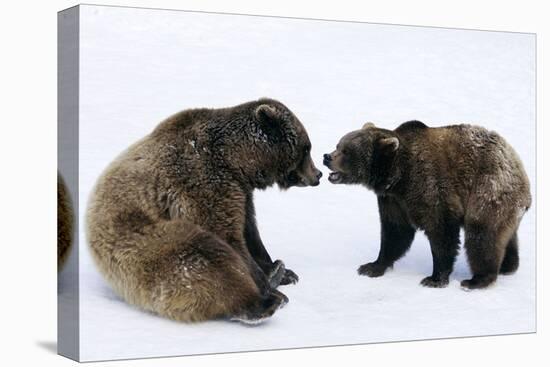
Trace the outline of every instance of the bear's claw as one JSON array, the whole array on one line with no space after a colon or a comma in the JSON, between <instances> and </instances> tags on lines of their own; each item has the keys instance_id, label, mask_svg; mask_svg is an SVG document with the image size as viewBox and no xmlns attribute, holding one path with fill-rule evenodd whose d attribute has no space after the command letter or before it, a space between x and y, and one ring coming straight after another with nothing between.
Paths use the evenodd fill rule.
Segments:
<instances>
[{"instance_id":1,"label":"bear's claw","mask_svg":"<svg viewBox=\"0 0 550 367\"><path fill-rule=\"evenodd\" d=\"M285 273L280 283L282 285L295 284L299 281L299 277L296 273L289 269L285 269Z\"/></svg>"},{"instance_id":2,"label":"bear's claw","mask_svg":"<svg viewBox=\"0 0 550 367\"><path fill-rule=\"evenodd\" d=\"M425 278L419 283L422 285L426 287L433 288L442 288L446 287L449 283L449 279L447 278L435 278L432 276L430 276Z\"/></svg>"}]
</instances>

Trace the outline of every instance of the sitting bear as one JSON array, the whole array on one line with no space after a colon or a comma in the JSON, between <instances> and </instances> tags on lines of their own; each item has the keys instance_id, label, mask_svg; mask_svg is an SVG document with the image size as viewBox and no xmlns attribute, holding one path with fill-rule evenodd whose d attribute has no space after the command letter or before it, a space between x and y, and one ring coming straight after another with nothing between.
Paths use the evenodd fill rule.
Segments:
<instances>
[{"instance_id":1,"label":"sitting bear","mask_svg":"<svg viewBox=\"0 0 550 367\"><path fill-rule=\"evenodd\" d=\"M253 189L264 189L275 184L284 189L294 186L317 186L322 173L313 164L310 154L311 144L305 129L293 113L280 102L270 99L261 99L229 108L213 109L191 109L180 112L160 123L149 135L132 145L110 165L98 180L87 210L87 236L92 255L101 272L117 293L128 302L171 319L182 321L198 321L217 318L227 318L255 324L269 317L289 300L276 288L279 284L295 283L299 278L280 261L272 261L262 242L256 225L253 198Z\"/></svg>"},{"instance_id":2,"label":"sitting bear","mask_svg":"<svg viewBox=\"0 0 550 367\"><path fill-rule=\"evenodd\" d=\"M361 129L347 134L341 139L334 152L324 155L324 163L332 172L328 180L335 184L360 184L376 192L381 223L381 244L377 260L361 266L358 270L359 274L375 277L382 276L410 247L417 229L423 230L429 239L433 260L433 274L422 280L421 284L428 287L446 287L458 252L460 227L465 229L465 249L473 277L460 283L464 289L484 288L493 283L499 274L513 273L519 266L517 229L524 213L531 206L530 185L520 159L510 145L496 133L477 126L459 125L431 128L418 121L409 121L392 131L376 127L369 122Z\"/></svg>"}]
</instances>

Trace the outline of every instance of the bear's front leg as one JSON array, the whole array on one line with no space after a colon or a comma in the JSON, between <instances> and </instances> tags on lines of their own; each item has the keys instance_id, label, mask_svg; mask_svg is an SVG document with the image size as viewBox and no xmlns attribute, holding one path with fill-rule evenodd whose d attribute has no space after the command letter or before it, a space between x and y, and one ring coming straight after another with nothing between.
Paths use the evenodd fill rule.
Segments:
<instances>
[{"instance_id":1,"label":"bear's front leg","mask_svg":"<svg viewBox=\"0 0 550 367\"><path fill-rule=\"evenodd\" d=\"M378 201L381 224L381 242L379 254L377 260L360 266L357 272L361 275L366 275L370 277L378 277L383 275L388 268L393 266L394 262L403 256L410 247L415 235L415 229L408 223L406 215L395 200L387 197L378 196Z\"/></svg>"},{"instance_id":2,"label":"bear's front leg","mask_svg":"<svg viewBox=\"0 0 550 367\"><path fill-rule=\"evenodd\" d=\"M433 288L442 288L447 286L449 282L449 276L452 272L455 260L458 253L459 243L459 236L460 226L457 222L450 220L445 221L436 221L445 224L439 228L436 228L426 232L430 243L433 261L433 271L431 276L425 278L421 281L421 285Z\"/></svg>"},{"instance_id":3,"label":"bear's front leg","mask_svg":"<svg viewBox=\"0 0 550 367\"><path fill-rule=\"evenodd\" d=\"M292 270L285 268L284 263L280 260L272 261L272 260L261 239L257 226L255 216L255 210L253 202L253 197L252 193L248 193L246 199L246 218L244 235L247 247L254 260L263 271L267 277L272 287L276 287L280 285L293 284L297 282L299 278Z\"/></svg>"}]
</instances>

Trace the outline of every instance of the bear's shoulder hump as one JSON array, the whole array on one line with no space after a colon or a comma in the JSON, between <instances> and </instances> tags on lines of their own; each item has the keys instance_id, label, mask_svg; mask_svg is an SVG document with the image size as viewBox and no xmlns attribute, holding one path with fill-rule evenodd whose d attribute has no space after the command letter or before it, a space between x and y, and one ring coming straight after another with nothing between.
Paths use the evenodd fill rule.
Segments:
<instances>
[{"instance_id":1,"label":"bear's shoulder hump","mask_svg":"<svg viewBox=\"0 0 550 367\"><path fill-rule=\"evenodd\" d=\"M413 120L400 124L396 130L396 131L400 132L411 131L421 129L426 129L429 127L422 122L417 120Z\"/></svg>"}]
</instances>

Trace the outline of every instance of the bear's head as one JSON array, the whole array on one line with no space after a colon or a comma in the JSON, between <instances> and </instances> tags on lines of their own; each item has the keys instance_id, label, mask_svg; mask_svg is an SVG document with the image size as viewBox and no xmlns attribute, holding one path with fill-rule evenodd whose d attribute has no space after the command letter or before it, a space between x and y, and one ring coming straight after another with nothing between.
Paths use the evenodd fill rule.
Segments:
<instances>
[{"instance_id":1,"label":"bear's head","mask_svg":"<svg viewBox=\"0 0 550 367\"><path fill-rule=\"evenodd\" d=\"M265 98L245 105L244 109L238 113L245 122L241 129L236 128L234 143L229 149L233 166L248 183L255 188L263 189L276 183L283 190L295 186L317 186L323 173L315 166L311 157L311 143L304 127L296 116L283 104L275 100ZM244 112L246 117L241 116Z\"/></svg>"},{"instance_id":2,"label":"bear's head","mask_svg":"<svg viewBox=\"0 0 550 367\"><path fill-rule=\"evenodd\" d=\"M373 190L384 190L391 184L394 161L400 150L400 142L396 134L392 131L375 127L373 123L366 123L362 129L351 132L342 137L332 153L324 154L323 164L332 171L329 176L329 181L334 184L362 184Z\"/></svg>"}]
</instances>

